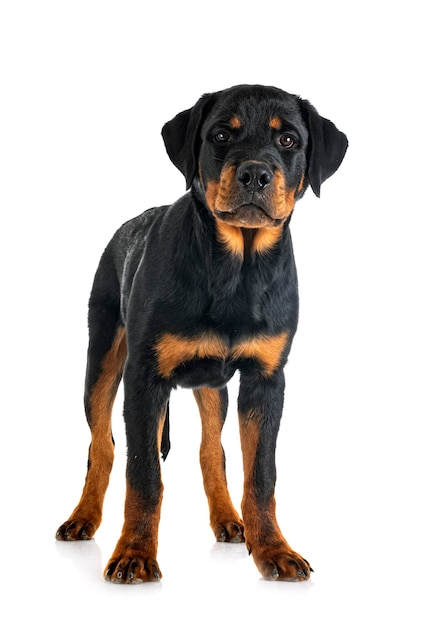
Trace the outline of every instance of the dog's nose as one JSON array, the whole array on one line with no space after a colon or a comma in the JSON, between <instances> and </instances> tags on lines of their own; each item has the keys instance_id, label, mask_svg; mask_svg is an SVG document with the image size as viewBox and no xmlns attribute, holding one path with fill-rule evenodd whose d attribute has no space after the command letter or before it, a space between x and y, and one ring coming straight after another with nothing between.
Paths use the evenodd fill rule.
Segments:
<instances>
[{"instance_id":1,"label":"dog's nose","mask_svg":"<svg viewBox=\"0 0 436 626\"><path fill-rule=\"evenodd\" d=\"M255 191L262 190L270 184L273 178L273 174L270 168L264 163L253 161L246 161L237 168L236 175L237 179L245 189Z\"/></svg>"}]
</instances>

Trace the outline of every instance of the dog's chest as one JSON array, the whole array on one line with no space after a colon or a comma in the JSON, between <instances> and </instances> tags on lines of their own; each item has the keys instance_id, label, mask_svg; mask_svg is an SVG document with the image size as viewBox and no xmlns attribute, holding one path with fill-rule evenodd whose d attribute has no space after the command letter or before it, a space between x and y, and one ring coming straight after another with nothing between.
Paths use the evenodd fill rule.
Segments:
<instances>
[{"instance_id":1,"label":"dog's chest","mask_svg":"<svg viewBox=\"0 0 436 626\"><path fill-rule=\"evenodd\" d=\"M258 367L263 376L268 377L272 376L279 367L287 353L290 340L290 334L287 330L273 335L261 334L254 334L242 337L232 343L225 335L210 330L187 336L171 333L166 333L160 338L155 347L155 352L157 360L157 369L160 376L182 386L191 387L207 386L220 387L227 383L237 369L242 369L247 363L254 364Z\"/></svg>"},{"instance_id":2,"label":"dog's chest","mask_svg":"<svg viewBox=\"0 0 436 626\"><path fill-rule=\"evenodd\" d=\"M236 282L232 273L233 280L224 289L222 284L219 289L211 282L208 290L204 287L204 300L197 306L197 315L183 320L183 327L168 330L162 333L155 347L158 373L164 378L171 379L175 384L188 387L206 386L220 387L227 383L237 369L256 366L265 377L272 376L286 357L294 331L290 320L297 315L292 309L292 298L284 293L279 298L274 285L253 286L249 280ZM281 301L281 313L273 305Z\"/></svg>"}]
</instances>

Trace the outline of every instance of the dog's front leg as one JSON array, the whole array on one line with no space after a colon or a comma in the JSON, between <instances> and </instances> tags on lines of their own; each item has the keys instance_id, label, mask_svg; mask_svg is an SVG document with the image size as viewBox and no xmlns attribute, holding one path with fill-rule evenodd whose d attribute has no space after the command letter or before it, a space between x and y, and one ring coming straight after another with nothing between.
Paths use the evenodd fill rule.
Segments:
<instances>
[{"instance_id":1,"label":"dog's front leg","mask_svg":"<svg viewBox=\"0 0 436 626\"><path fill-rule=\"evenodd\" d=\"M213 389L205 387L194 390L194 396L198 405L202 422L202 437L200 451L200 460L203 476L204 486L209 505L211 526L218 542L225 542L238 543L244 541L243 528L242 522L232 503L228 490L225 469L225 454L221 442L221 434L226 415L228 402L227 388L221 389Z\"/></svg>"},{"instance_id":2,"label":"dog's front leg","mask_svg":"<svg viewBox=\"0 0 436 626\"><path fill-rule=\"evenodd\" d=\"M279 370L267 378L256 370L241 371L241 384L238 404L241 440L244 468L244 490L242 504L242 512L247 547L263 577L272 580L302 581L310 577L310 564L291 548L283 536L276 520L274 491L276 478L275 457L276 443L283 405L284 385L283 371Z\"/></svg>"},{"instance_id":3,"label":"dog's front leg","mask_svg":"<svg viewBox=\"0 0 436 626\"><path fill-rule=\"evenodd\" d=\"M160 451L162 435L169 395L169 389L154 378L145 374L128 362L124 375L125 397L124 412L128 452L127 456L125 518L121 536L105 571L105 579L117 583L133 583L159 581L162 575L157 562L158 529L163 491L160 464Z\"/></svg>"}]
</instances>

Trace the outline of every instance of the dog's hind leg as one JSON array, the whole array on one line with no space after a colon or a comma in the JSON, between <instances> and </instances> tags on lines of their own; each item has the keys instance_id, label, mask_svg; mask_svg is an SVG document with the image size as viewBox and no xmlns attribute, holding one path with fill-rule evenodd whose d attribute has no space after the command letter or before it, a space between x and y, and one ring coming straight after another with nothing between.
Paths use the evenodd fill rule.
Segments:
<instances>
[{"instance_id":1,"label":"dog's hind leg","mask_svg":"<svg viewBox=\"0 0 436 626\"><path fill-rule=\"evenodd\" d=\"M126 358L126 334L120 318L119 291L118 280L108 251L103 256L96 275L89 305L89 340L88 357L85 387L85 410L92 437L89 451L87 475L81 499L68 520L60 526L56 534L58 540L82 540L92 538L101 522L104 496L108 485L114 454L114 445L111 428L111 413Z\"/></svg>"},{"instance_id":2,"label":"dog's hind leg","mask_svg":"<svg viewBox=\"0 0 436 626\"><path fill-rule=\"evenodd\" d=\"M210 514L210 524L218 542L238 543L244 541L243 524L231 501L227 485L225 470L225 456L221 441L221 434L227 411L228 398L226 389L213 389L204 387L194 390L194 395L198 405L202 423L202 437L200 451L200 462L202 470L205 491L208 499Z\"/></svg>"}]
</instances>

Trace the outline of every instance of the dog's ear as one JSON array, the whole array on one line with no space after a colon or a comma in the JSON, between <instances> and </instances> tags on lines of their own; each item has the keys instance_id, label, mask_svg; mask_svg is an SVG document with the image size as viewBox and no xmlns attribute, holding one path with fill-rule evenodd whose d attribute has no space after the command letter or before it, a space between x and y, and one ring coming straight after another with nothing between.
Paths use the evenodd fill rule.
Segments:
<instances>
[{"instance_id":1,"label":"dog's ear","mask_svg":"<svg viewBox=\"0 0 436 626\"><path fill-rule=\"evenodd\" d=\"M316 196L320 198L320 190L321 184L335 172L339 167L345 155L348 145L348 141L346 135L337 129L335 125L329 120L322 117L308 100L300 100L300 107L309 132L307 175L311 187Z\"/></svg>"},{"instance_id":2,"label":"dog's ear","mask_svg":"<svg viewBox=\"0 0 436 626\"><path fill-rule=\"evenodd\" d=\"M190 188L198 169L198 160L201 141L200 134L202 124L207 114L214 99L214 94L204 94L193 107L178 114L170 121L165 124L162 129L162 135L168 155L173 163L183 174L186 180L186 189Z\"/></svg>"}]
</instances>

